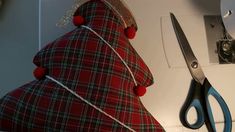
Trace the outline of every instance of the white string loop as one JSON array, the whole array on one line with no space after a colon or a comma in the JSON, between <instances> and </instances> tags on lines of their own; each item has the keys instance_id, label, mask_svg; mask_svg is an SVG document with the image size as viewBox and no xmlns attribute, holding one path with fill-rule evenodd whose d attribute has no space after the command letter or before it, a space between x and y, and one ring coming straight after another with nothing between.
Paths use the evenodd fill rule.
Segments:
<instances>
[{"instance_id":1,"label":"white string loop","mask_svg":"<svg viewBox=\"0 0 235 132\"><path fill-rule=\"evenodd\" d=\"M93 33L98 37L106 44L107 44L107 45L111 50L112 48L112 50L119 58L125 66L129 72L130 73L136 87L138 85L136 80L135 79L133 72L131 70L127 64L117 51L102 37L95 31L89 27L84 25L82 25L80 26L86 29L87 29Z\"/></svg>"},{"instance_id":2,"label":"white string loop","mask_svg":"<svg viewBox=\"0 0 235 132\"><path fill-rule=\"evenodd\" d=\"M47 75L46 74L46 78L47 78L56 83L62 87L75 96L79 99L95 109L108 117L113 120L120 124L120 125L124 127L132 132L137 132L131 128L120 121L114 117L104 111L93 104L91 103L87 100L82 97L75 92L70 89L66 86L64 85L60 82L55 79L54 78ZM102 37L96 32L94 30L87 26L82 25L80 26L86 29L87 29L93 33L98 37L106 44L108 45L108 47L112 49L112 50L119 58L125 66L131 75L131 76L133 79L135 86L137 86L137 83L133 74L133 73L127 64L117 51Z\"/></svg>"},{"instance_id":3,"label":"white string loop","mask_svg":"<svg viewBox=\"0 0 235 132\"><path fill-rule=\"evenodd\" d=\"M87 100L82 97L75 92L70 89L66 86L62 84L62 83L51 77L47 75L46 74L46 78L47 78L56 83L68 91L75 96L81 100L95 109L105 115L118 123L132 132L137 132L131 128L120 121L114 117L104 111L91 103Z\"/></svg>"}]
</instances>

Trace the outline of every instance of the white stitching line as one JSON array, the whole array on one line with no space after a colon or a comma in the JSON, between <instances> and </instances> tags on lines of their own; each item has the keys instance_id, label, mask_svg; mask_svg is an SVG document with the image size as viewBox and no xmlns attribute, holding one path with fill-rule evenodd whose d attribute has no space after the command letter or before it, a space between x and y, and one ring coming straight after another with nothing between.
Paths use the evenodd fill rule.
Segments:
<instances>
[{"instance_id":1,"label":"white stitching line","mask_svg":"<svg viewBox=\"0 0 235 132\"><path fill-rule=\"evenodd\" d=\"M60 82L53 78L47 75L46 74L46 78L50 79L51 80L59 85L65 89L78 98L84 102L100 112L110 118L118 123L129 130L133 132L137 132L131 128L120 121L114 117L104 111L91 103L73 91L68 88L68 87L64 85ZM137 86L137 83L133 74L133 73L127 64L116 50L102 37L99 34L89 27L84 25L81 25L81 27L85 28L92 32L93 33L103 41L104 43L108 45L108 47L112 49L112 50L119 58L123 63L131 75L131 76L133 79L135 86Z\"/></svg>"},{"instance_id":2,"label":"white stitching line","mask_svg":"<svg viewBox=\"0 0 235 132\"><path fill-rule=\"evenodd\" d=\"M51 80L59 85L65 89L78 98L84 102L100 112L110 118L118 123L129 130L133 132L137 132L131 128L120 121L114 117L104 111L91 103L79 95L75 92L70 89L66 86L62 84L62 83L51 77L47 75L46 74L46 78L47 78Z\"/></svg>"},{"instance_id":3,"label":"white stitching line","mask_svg":"<svg viewBox=\"0 0 235 132\"><path fill-rule=\"evenodd\" d=\"M95 31L89 27L84 25L81 25L81 27L85 28L91 31L92 32L98 37L106 44L112 49L112 50L119 58L123 63L128 70L131 75L131 76L133 79L135 86L137 86L138 85L133 74L133 73L127 64L116 50L102 37Z\"/></svg>"}]
</instances>

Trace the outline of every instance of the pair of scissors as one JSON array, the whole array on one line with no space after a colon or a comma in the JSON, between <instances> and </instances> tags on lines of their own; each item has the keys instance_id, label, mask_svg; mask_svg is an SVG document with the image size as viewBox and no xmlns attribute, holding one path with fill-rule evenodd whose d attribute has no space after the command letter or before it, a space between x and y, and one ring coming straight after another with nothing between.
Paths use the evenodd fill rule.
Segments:
<instances>
[{"instance_id":1,"label":"pair of scissors","mask_svg":"<svg viewBox=\"0 0 235 132\"><path fill-rule=\"evenodd\" d=\"M191 84L188 95L180 111L180 120L183 125L188 128L193 129L199 129L205 123L207 128L209 132L216 132L215 122L213 116L209 100L210 95L214 97L220 106L222 110L224 118L224 127L223 131L226 132L231 132L232 128L232 121L230 112L228 107L224 100L218 92L214 89L205 76L199 63L193 52L185 35L174 14L170 13L170 15L174 30L178 41L182 52L186 62L188 68L193 78ZM187 119L188 113L191 108L195 108L197 116L197 121L191 125Z\"/></svg>"}]
</instances>

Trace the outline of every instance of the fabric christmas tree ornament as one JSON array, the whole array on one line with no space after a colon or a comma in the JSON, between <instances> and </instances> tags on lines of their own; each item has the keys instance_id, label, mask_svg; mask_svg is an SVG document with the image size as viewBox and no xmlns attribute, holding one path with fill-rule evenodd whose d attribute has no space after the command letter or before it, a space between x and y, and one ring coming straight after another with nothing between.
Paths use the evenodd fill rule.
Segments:
<instances>
[{"instance_id":1,"label":"fabric christmas tree ornament","mask_svg":"<svg viewBox=\"0 0 235 132\"><path fill-rule=\"evenodd\" d=\"M78 8L74 15L83 17L76 18L77 28L52 42L38 52L34 58L33 62L37 67L34 72L36 79L20 87L4 96L0 101L0 130L13 131L77 131L81 132L86 131L117 132L134 130L135 131L149 132L156 131L164 131L160 124L154 118L145 108L141 102L139 96L135 93L144 94L146 90L145 88L153 83L152 75L147 66L131 45L125 33L125 28L119 17L114 14L112 10L101 1L89 1ZM142 89L136 90L136 83ZM106 43L111 44L112 50ZM84 24L84 26L77 24L79 23ZM101 39L97 34L101 36L104 40ZM76 95L81 97L80 99Z\"/></svg>"}]
</instances>

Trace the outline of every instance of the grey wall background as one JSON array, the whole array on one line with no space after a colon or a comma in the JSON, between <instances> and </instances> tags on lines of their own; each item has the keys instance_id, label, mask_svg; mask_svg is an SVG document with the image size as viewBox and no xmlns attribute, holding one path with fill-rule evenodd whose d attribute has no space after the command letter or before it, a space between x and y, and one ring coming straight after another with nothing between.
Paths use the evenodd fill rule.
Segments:
<instances>
[{"instance_id":1,"label":"grey wall background","mask_svg":"<svg viewBox=\"0 0 235 132\"><path fill-rule=\"evenodd\" d=\"M13 0L5 0L2 8L0 8L0 97L24 84L33 80L34 78L32 73L35 67L32 61L34 56L37 52L39 47L43 47L47 44L59 37L65 33L70 31L76 28L70 23L64 28L57 27L56 24L61 18L61 17L65 15L67 10L70 10L74 2L73 0L66 1L64 0L19 0L21 1ZM39 17L39 11L41 15ZM38 3L41 2L41 5Z\"/></svg>"},{"instance_id":2,"label":"grey wall background","mask_svg":"<svg viewBox=\"0 0 235 132\"><path fill-rule=\"evenodd\" d=\"M5 0L2 8L0 8L0 98L8 92L32 80L33 80L32 72L34 68L32 61L34 55L37 51L38 47L38 0Z\"/></svg>"},{"instance_id":3,"label":"grey wall background","mask_svg":"<svg viewBox=\"0 0 235 132\"><path fill-rule=\"evenodd\" d=\"M75 28L71 23L71 21L69 24L62 28L55 25L59 22L59 21L66 13L66 12L70 10L74 2L74 0L41 0L41 45L42 47L54 40L56 39L65 33Z\"/></svg>"}]
</instances>

